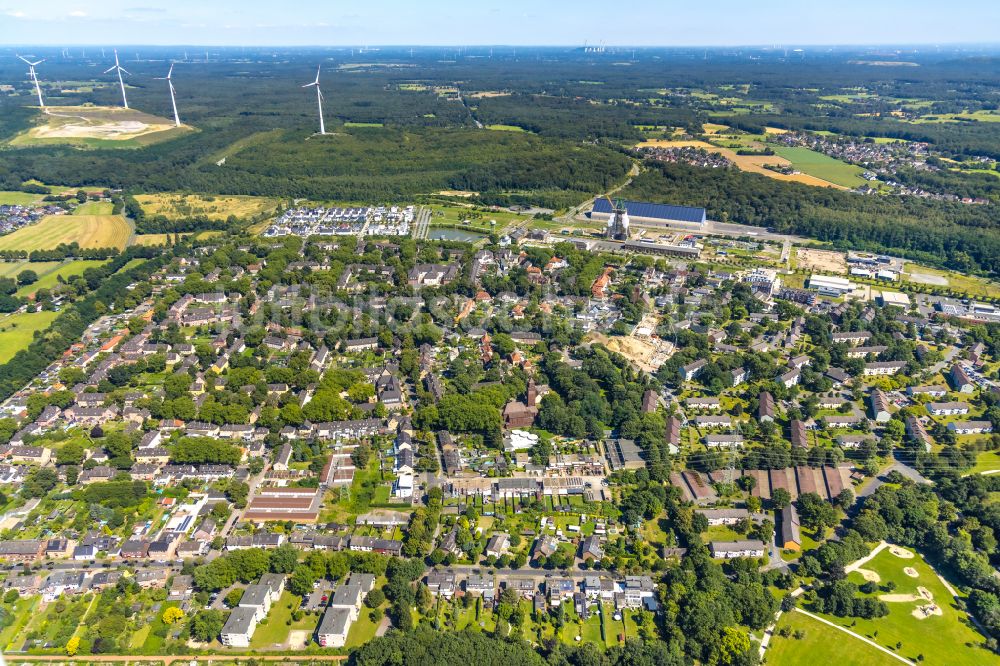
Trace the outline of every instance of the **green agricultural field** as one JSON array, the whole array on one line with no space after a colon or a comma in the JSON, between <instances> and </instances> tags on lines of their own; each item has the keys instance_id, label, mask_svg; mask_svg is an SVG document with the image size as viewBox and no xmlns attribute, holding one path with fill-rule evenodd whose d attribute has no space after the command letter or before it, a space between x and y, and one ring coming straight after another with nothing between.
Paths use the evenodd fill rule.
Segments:
<instances>
[{"instance_id":1,"label":"green agricultural field","mask_svg":"<svg viewBox=\"0 0 1000 666\"><path fill-rule=\"evenodd\" d=\"M25 192L9 191L0 191L0 205L25 205L35 203L40 201L44 195L34 194Z\"/></svg>"},{"instance_id":2,"label":"green agricultural field","mask_svg":"<svg viewBox=\"0 0 1000 666\"><path fill-rule=\"evenodd\" d=\"M772 666L797 666L801 664L820 663L841 663L853 666L887 666L900 663L897 660L867 644L801 613L793 612L783 614L766 652L767 663ZM778 632L785 629L793 632L787 637L781 637ZM801 638L794 638L796 632L801 632Z\"/></svg>"},{"instance_id":3,"label":"green agricultural field","mask_svg":"<svg viewBox=\"0 0 1000 666\"><path fill-rule=\"evenodd\" d=\"M116 247L123 250L132 234L132 225L124 217L116 215L58 215L44 218L38 223L20 229L10 234L0 237L0 250L20 250L31 251L41 249L53 249L59 245L76 242L83 248Z\"/></svg>"},{"instance_id":4,"label":"green agricultural field","mask_svg":"<svg viewBox=\"0 0 1000 666\"><path fill-rule=\"evenodd\" d=\"M28 269L35 271L40 276L45 273L59 267L62 263L57 261L47 262L37 262L19 261L17 262L0 262L0 278L8 277L15 278L22 271Z\"/></svg>"},{"instance_id":5,"label":"green agricultural field","mask_svg":"<svg viewBox=\"0 0 1000 666\"><path fill-rule=\"evenodd\" d=\"M841 186L851 188L858 187L866 182L860 177L864 170L860 167L848 164L804 147L788 147L776 146L774 149L776 154L792 163L793 167L802 172Z\"/></svg>"},{"instance_id":6,"label":"green agricultural field","mask_svg":"<svg viewBox=\"0 0 1000 666\"><path fill-rule=\"evenodd\" d=\"M21 264L21 270L26 268L35 271L39 278L35 283L21 287L15 294L20 297L25 297L33 294L39 289L50 289L58 285L60 276L64 281L75 275L80 275L89 268L95 268L107 263L107 260L74 260L65 262L38 262Z\"/></svg>"},{"instance_id":7,"label":"green agricultural field","mask_svg":"<svg viewBox=\"0 0 1000 666\"><path fill-rule=\"evenodd\" d=\"M978 666L1000 663L1000 656L992 655L982 648L985 638L972 627L967 614L959 609L953 596L931 568L919 554L911 558L896 557L887 547L862 568L877 573L881 587L891 580L896 587L890 592L880 589L872 595L883 599L888 604L889 614L879 619L843 618L823 614L825 619L868 638L912 661L922 654L927 663ZM918 609L929 604L935 604L941 613L923 616ZM852 572L848 579L860 586L866 581L859 572ZM932 595L933 601L921 598L919 588L923 588ZM904 568L913 568L917 573L917 577L908 576Z\"/></svg>"},{"instance_id":8,"label":"green agricultural field","mask_svg":"<svg viewBox=\"0 0 1000 666\"><path fill-rule=\"evenodd\" d=\"M44 311L35 313L22 313L10 314L0 317L0 363L6 363L18 352L28 347L32 341L35 332L46 329L60 313Z\"/></svg>"},{"instance_id":9,"label":"green agricultural field","mask_svg":"<svg viewBox=\"0 0 1000 666\"><path fill-rule=\"evenodd\" d=\"M944 114L937 114L925 115L910 122L916 123L937 123L960 122L1000 122L1000 113L986 110L980 110L972 112L967 112Z\"/></svg>"},{"instance_id":10,"label":"green agricultural field","mask_svg":"<svg viewBox=\"0 0 1000 666\"><path fill-rule=\"evenodd\" d=\"M378 122L354 122L348 121L344 123L343 127L366 128L379 128L384 127L384 123Z\"/></svg>"},{"instance_id":11,"label":"green agricultural field","mask_svg":"<svg viewBox=\"0 0 1000 666\"><path fill-rule=\"evenodd\" d=\"M114 206L110 202L94 201L90 201L79 205L73 212L72 215L112 215Z\"/></svg>"},{"instance_id":12,"label":"green agricultural field","mask_svg":"<svg viewBox=\"0 0 1000 666\"><path fill-rule=\"evenodd\" d=\"M524 128L517 126L513 125L495 124L486 125L486 129L491 130L499 131L520 132L528 132Z\"/></svg>"}]
</instances>

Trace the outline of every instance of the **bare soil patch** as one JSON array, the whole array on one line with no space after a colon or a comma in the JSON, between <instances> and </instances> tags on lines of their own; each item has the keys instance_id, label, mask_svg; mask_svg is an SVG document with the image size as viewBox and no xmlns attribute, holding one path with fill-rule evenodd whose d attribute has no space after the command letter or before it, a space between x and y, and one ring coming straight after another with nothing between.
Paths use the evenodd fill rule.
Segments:
<instances>
[{"instance_id":1,"label":"bare soil patch","mask_svg":"<svg viewBox=\"0 0 1000 666\"><path fill-rule=\"evenodd\" d=\"M797 260L799 268L830 273L846 274L847 270L847 266L845 257L843 253L809 248L797 248Z\"/></svg>"}]
</instances>

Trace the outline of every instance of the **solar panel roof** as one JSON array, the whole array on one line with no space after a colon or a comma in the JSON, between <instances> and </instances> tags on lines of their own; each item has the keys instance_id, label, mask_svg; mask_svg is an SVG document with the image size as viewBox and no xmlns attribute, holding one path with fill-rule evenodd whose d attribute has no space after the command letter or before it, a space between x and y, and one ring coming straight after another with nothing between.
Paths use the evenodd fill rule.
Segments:
<instances>
[{"instance_id":1,"label":"solar panel roof","mask_svg":"<svg viewBox=\"0 0 1000 666\"><path fill-rule=\"evenodd\" d=\"M670 220L703 224L706 218L706 210L702 208L634 201L623 201L629 216L656 219ZM607 199L599 198L594 203L592 213L610 214L612 210L611 205Z\"/></svg>"}]
</instances>

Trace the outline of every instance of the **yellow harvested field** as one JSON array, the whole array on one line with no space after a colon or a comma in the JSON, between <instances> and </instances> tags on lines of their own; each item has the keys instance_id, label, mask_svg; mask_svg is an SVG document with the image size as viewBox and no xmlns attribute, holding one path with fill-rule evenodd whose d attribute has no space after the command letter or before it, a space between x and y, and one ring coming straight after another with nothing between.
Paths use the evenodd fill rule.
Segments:
<instances>
[{"instance_id":1,"label":"yellow harvested field","mask_svg":"<svg viewBox=\"0 0 1000 666\"><path fill-rule=\"evenodd\" d=\"M22 250L29 251L54 248L61 244L78 243L81 248L97 248L114 247L124 249L133 232L131 224L121 215L57 215L43 218L40 222L20 229L11 234L0 237L0 250Z\"/></svg>"},{"instance_id":2,"label":"yellow harvested field","mask_svg":"<svg viewBox=\"0 0 1000 666\"><path fill-rule=\"evenodd\" d=\"M139 234L134 237L134 244L141 246L161 246L166 245L170 234Z\"/></svg>"},{"instance_id":3,"label":"yellow harvested field","mask_svg":"<svg viewBox=\"0 0 1000 666\"><path fill-rule=\"evenodd\" d=\"M441 196L469 198L476 196L478 196L478 192L471 191L451 190L443 190L436 193Z\"/></svg>"},{"instance_id":4,"label":"yellow harvested field","mask_svg":"<svg viewBox=\"0 0 1000 666\"><path fill-rule=\"evenodd\" d=\"M687 141L659 140L654 139L641 142L637 144L637 148L652 147L668 148L673 147L688 147L701 148L707 151L719 154L735 163L743 171L760 174L778 180L797 182L815 186L839 189L848 189L843 187L804 173L784 174L765 168L765 164L782 167L791 166L791 162L776 155L739 155L733 150L716 146L704 141L693 140Z\"/></svg>"},{"instance_id":5,"label":"yellow harvested field","mask_svg":"<svg viewBox=\"0 0 1000 666\"><path fill-rule=\"evenodd\" d=\"M770 134L778 135L783 134L788 132L788 130L780 128L770 127L765 127L765 133Z\"/></svg>"},{"instance_id":6,"label":"yellow harvested field","mask_svg":"<svg viewBox=\"0 0 1000 666\"><path fill-rule=\"evenodd\" d=\"M711 123L703 123L702 128L704 133L710 135L718 134L725 130L730 129L727 125Z\"/></svg>"},{"instance_id":7,"label":"yellow harvested field","mask_svg":"<svg viewBox=\"0 0 1000 666\"><path fill-rule=\"evenodd\" d=\"M226 220L230 215L240 218L247 218L275 210L279 203L277 199L251 196L234 196L167 193L134 196L148 216L162 215L170 219L176 219L194 216L203 216L215 220Z\"/></svg>"}]
</instances>

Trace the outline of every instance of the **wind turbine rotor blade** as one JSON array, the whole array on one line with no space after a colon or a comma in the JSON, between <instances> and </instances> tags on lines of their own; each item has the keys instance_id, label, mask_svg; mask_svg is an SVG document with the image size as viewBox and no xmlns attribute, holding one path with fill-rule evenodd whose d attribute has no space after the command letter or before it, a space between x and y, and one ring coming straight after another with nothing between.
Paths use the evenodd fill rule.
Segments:
<instances>
[{"instance_id":1,"label":"wind turbine rotor blade","mask_svg":"<svg viewBox=\"0 0 1000 666\"><path fill-rule=\"evenodd\" d=\"M131 75L129 71L124 68L120 67L118 67L118 69L128 75Z\"/></svg>"},{"instance_id":2,"label":"wind turbine rotor blade","mask_svg":"<svg viewBox=\"0 0 1000 666\"><path fill-rule=\"evenodd\" d=\"M171 77L172 75L173 65L172 63L169 69L168 74L166 78L167 79L169 80Z\"/></svg>"},{"instance_id":3,"label":"wind turbine rotor blade","mask_svg":"<svg viewBox=\"0 0 1000 666\"><path fill-rule=\"evenodd\" d=\"M113 66L108 69L104 71L104 73L108 73L113 71L117 68Z\"/></svg>"}]
</instances>

